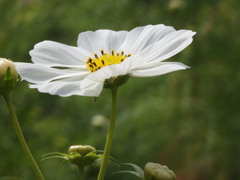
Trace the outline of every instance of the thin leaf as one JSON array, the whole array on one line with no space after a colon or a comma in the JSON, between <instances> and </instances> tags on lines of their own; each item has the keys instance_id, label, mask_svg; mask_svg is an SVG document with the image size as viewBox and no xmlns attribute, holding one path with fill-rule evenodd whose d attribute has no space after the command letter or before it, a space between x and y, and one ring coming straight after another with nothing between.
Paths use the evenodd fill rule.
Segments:
<instances>
[{"instance_id":1,"label":"thin leaf","mask_svg":"<svg viewBox=\"0 0 240 180\"><path fill-rule=\"evenodd\" d=\"M43 161L50 159L57 158L58 158L66 160L70 160L66 157L60 156L49 156L51 157L47 157L40 160Z\"/></svg>"},{"instance_id":2,"label":"thin leaf","mask_svg":"<svg viewBox=\"0 0 240 180\"><path fill-rule=\"evenodd\" d=\"M95 150L97 151L92 151L94 152L104 154L104 151L100 150Z\"/></svg>"},{"instance_id":3,"label":"thin leaf","mask_svg":"<svg viewBox=\"0 0 240 180\"><path fill-rule=\"evenodd\" d=\"M109 157L109 161L115 165L115 166L120 167L120 165L118 161L114 158L111 156Z\"/></svg>"},{"instance_id":4,"label":"thin leaf","mask_svg":"<svg viewBox=\"0 0 240 180\"><path fill-rule=\"evenodd\" d=\"M141 179L143 179L142 175L135 171L120 171L112 173L115 174L125 174L123 173L127 174L131 174L136 176Z\"/></svg>"},{"instance_id":5,"label":"thin leaf","mask_svg":"<svg viewBox=\"0 0 240 180\"><path fill-rule=\"evenodd\" d=\"M114 158L111 156L110 155L108 160L110 164L111 163L116 166L119 167L120 167L120 163ZM98 158L103 158L104 155L98 155Z\"/></svg>"},{"instance_id":6,"label":"thin leaf","mask_svg":"<svg viewBox=\"0 0 240 180\"><path fill-rule=\"evenodd\" d=\"M130 163L123 163L120 165L127 165L132 167L132 169L133 167L135 171L139 174L140 174L143 179L144 175L144 171L138 166L134 164Z\"/></svg>"},{"instance_id":7,"label":"thin leaf","mask_svg":"<svg viewBox=\"0 0 240 180\"><path fill-rule=\"evenodd\" d=\"M66 157L68 157L68 154L57 152L51 152L53 153L48 153L43 155L42 157L50 156L55 155Z\"/></svg>"}]
</instances>

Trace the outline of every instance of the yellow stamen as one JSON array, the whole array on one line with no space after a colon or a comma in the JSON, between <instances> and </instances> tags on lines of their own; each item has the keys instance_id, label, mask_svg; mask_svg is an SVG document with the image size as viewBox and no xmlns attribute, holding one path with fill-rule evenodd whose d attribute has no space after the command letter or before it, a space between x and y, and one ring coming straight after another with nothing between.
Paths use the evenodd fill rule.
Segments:
<instances>
[{"instance_id":1,"label":"yellow stamen","mask_svg":"<svg viewBox=\"0 0 240 180\"><path fill-rule=\"evenodd\" d=\"M111 50L112 56L114 56L114 50Z\"/></svg>"},{"instance_id":2,"label":"yellow stamen","mask_svg":"<svg viewBox=\"0 0 240 180\"><path fill-rule=\"evenodd\" d=\"M98 57L96 53L94 53L95 58L98 59Z\"/></svg>"},{"instance_id":3,"label":"yellow stamen","mask_svg":"<svg viewBox=\"0 0 240 180\"><path fill-rule=\"evenodd\" d=\"M96 58L91 58L89 57L86 62L87 69L91 72L94 72L102 68L103 67L115 64L119 64L125 60L126 58L131 56L131 54L124 54L124 51L122 51L119 53L115 53L112 49L110 54L105 53L104 50L100 50L101 54L101 56L98 56L97 53L94 53L94 57Z\"/></svg>"}]
</instances>

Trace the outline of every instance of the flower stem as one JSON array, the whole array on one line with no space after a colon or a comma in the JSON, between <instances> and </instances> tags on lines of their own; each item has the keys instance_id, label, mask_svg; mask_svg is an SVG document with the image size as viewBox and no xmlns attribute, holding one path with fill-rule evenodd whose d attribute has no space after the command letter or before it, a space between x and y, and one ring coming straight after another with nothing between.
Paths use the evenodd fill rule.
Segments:
<instances>
[{"instance_id":1,"label":"flower stem","mask_svg":"<svg viewBox=\"0 0 240 180\"><path fill-rule=\"evenodd\" d=\"M111 89L112 95L112 107L110 121L108 132L108 133L105 146L103 158L100 169L98 177L98 180L104 180L104 177L106 172L108 161L110 154L112 144L114 133L115 125L116 115L116 111L117 93L117 88L113 88Z\"/></svg>"},{"instance_id":2,"label":"flower stem","mask_svg":"<svg viewBox=\"0 0 240 180\"><path fill-rule=\"evenodd\" d=\"M44 180L44 178L33 156L26 142L24 137L19 123L13 106L10 100L10 98L9 94L4 94L3 96L6 102L11 118L11 120L17 135L23 150L25 154L35 173L39 180Z\"/></svg>"},{"instance_id":3,"label":"flower stem","mask_svg":"<svg viewBox=\"0 0 240 180\"><path fill-rule=\"evenodd\" d=\"M83 167L79 167L79 170L80 180L86 180L86 178L84 172L84 168Z\"/></svg>"}]
</instances>

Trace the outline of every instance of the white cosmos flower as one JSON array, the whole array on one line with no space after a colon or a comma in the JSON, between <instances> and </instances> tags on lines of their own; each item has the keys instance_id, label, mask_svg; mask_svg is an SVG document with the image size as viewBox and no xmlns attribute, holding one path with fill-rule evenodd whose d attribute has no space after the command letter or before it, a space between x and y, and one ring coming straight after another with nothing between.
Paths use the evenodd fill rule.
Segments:
<instances>
[{"instance_id":1,"label":"white cosmos flower","mask_svg":"<svg viewBox=\"0 0 240 180\"><path fill-rule=\"evenodd\" d=\"M188 46L192 41L192 36L196 33L189 30L180 30L176 31L173 27L168 26L162 25L149 25L136 28L130 31L117 31L107 30L87 31L79 34L77 43L77 47L70 46L52 41L44 41L35 45L34 49L30 51L33 63L15 63L18 72L22 78L31 83L30 88L36 88L41 92L62 96L66 96L77 95L98 97L104 86L104 82L109 79L125 75L136 77L147 77L160 75L174 71L188 68L188 66L178 62L161 62L164 60L173 56Z\"/></svg>"}]
</instances>

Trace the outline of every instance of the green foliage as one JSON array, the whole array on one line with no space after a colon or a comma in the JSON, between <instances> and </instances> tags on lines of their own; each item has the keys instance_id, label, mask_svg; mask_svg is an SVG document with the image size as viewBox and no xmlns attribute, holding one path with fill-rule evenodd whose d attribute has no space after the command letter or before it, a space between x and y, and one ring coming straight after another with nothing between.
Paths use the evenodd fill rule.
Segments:
<instances>
[{"instance_id":1,"label":"green foliage","mask_svg":"<svg viewBox=\"0 0 240 180\"><path fill-rule=\"evenodd\" d=\"M0 0L0 56L14 60L30 62L30 57L28 53L36 43L45 40L52 40L71 45L76 45L78 33L83 31L104 28L118 30L129 30L137 26L162 23L173 26L177 29L191 29L197 32L192 45L178 55L170 59L170 61L180 61L192 67L191 69L152 78L130 78L126 84L120 88L119 95L117 125L112 152L112 156L116 157L120 162L130 162L141 166L150 161L165 164L175 172L178 180L213 180L240 179L239 169L240 149L239 139L240 135L240 97L239 93L240 85L239 56L240 39L239 32L240 27L239 20L240 1L236 0L223 1L211 0L122 0L118 1L108 0L99 1L95 0L70 0L66 1L54 0L49 1L39 0ZM76 96L65 98L38 93L37 90L29 89L26 83L21 83L12 94L18 117L27 141L47 178L52 180L67 179L78 179L78 172L71 166L62 166L57 162L51 161L40 163L41 155L54 151L67 152L68 147L75 144L90 144L99 149L103 149L107 127L97 128L91 125L91 120L94 115L99 114L109 117L110 108L110 92L106 89L96 101L90 98ZM4 101L0 101L0 152L1 156L0 167L0 176L12 176L27 179L34 179L32 171L23 155L16 136L10 123L8 114ZM96 179L98 170L89 170L88 179ZM126 175L114 175L114 179L134 179ZM112 174L116 169L110 167L106 179L113 179Z\"/></svg>"},{"instance_id":2,"label":"green foliage","mask_svg":"<svg viewBox=\"0 0 240 180\"><path fill-rule=\"evenodd\" d=\"M131 174L137 177L142 180L144 180L144 171L138 166L134 164L130 163L123 163L122 165L121 163L121 167L123 165L129 166L134 170L123 170L115 172L113 173L116 174Z\"/></svg>"}]
</instances>

